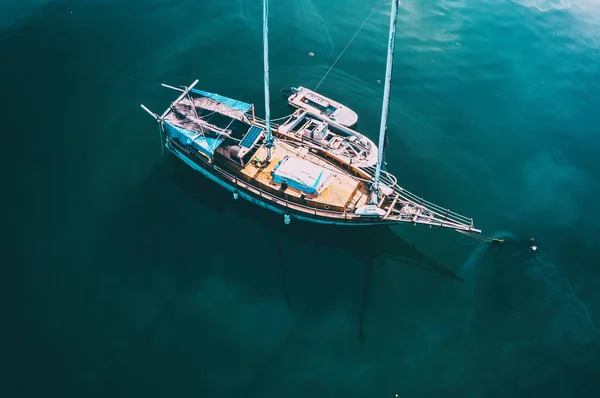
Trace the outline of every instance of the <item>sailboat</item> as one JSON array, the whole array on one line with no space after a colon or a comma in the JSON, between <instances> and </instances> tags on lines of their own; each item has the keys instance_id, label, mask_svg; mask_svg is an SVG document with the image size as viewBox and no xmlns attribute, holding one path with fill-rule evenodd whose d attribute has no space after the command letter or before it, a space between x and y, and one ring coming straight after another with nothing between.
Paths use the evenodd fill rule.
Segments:
<instances>
[{"instance_id":1,"label":"sailboat","mask_svg":"<svg viewBox=\"0 0 600 398\"><path fill-rule=\"evenodd\" d=\"M389 225L401 223L421 224L477 233L472 220L422 199L399 186L395 177L382 169L384 152L398 8L398 0L392 1L385 85L376 165L369 169L354 167L319 148L286 138L277 133L277 126L272 125L270 117L268 37L268 0L263 0L263 30L265 117L264 121L257 119L253 104L196 89L197 79L189 86L181 88L164 85L181 93L161 116L141 105L158 123L165 148L193 169L233 193L234 199L242 198L271 211L283 215L286 225L293 219L324 224L350 226Z\"/></svg>"}]
</instances>

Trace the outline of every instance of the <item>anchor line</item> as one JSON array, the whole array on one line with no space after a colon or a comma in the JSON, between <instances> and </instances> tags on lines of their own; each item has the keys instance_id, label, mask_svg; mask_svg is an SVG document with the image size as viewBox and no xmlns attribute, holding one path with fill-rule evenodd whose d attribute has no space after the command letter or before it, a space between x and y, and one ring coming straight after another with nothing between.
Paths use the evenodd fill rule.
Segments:
<instances>
[{"instance_id":1,"label":"anchor line","mask_svg":"<svg viewBox=\"0 0 600 398\"><path fill-rule=\"evenodd\" d=\"M503 239L501 239L484 236L474 234L470 232L456 229L456 231L462 234L472 238L487 242L488 243L503 243L506 241Z\"/></svg>"},{"instance_id":2,"label":"anchor line","mask_svg":"<svg viewBox=\"0 0 600 398\"><path fill-rule=\"evenodd\" d=\"M342 51L333 63L320 81L314 89L313 91L317 91L320 86L334 67L345 52L371 17L374 12L382 0L378 0L377 4L375 5L370 13L359 28L354 34L350 40Z\"/></svg>"}]
</instances>

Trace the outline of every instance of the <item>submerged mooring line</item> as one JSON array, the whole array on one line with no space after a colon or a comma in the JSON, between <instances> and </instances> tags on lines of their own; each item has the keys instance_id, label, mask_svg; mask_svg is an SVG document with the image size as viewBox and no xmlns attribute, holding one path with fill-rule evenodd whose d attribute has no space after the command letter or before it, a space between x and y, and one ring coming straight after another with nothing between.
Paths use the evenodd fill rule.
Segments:
<instances>
[{"instance_id":1,"label":"submerged mooring line","mask_svg":"<svg viewBox=\"0 0 600 398\"><path fill-rule=\"evenodd\" d=\"M283 293L287 308L290 310L292 310L291 300L289 296L289 292L288 288L286 266L285 261L286 259L281 238L278 237L276 240L276 247L278 256L277 257L277 261L281 274Z\"/></svg>"},{"instance_id":2,"label":"submerged mooring line","mask_svg":"<svg viewBox=\"0 0 600 398\"><path fill-rule=\"evenodd\" d=\"M450 279L456 281L463 282L462 278L452 271L441 266L436 264L429 264L422 262L416 261L409 258L387 255L377 257L382 260L387 259L396 262L400 264L412 266L417 267L422 269ZM387 269L387 267L383 266Z\"/></svg>"},{"instance_id":3,"label":"submerged mooring line","mask_svg":"<svg viewBox=\"0 0 600 398\"><path fill-rule=\"evenodd\" d=\"M365 266L365 272L363 278L363 287L362 292L361 303L359 313L359 331L358 336L361 341L366 341L366 335L365 337L364 327L366 312L368 290L370 282L372 275L374 262L376 259L368 260Z\"/></svg>"}]
</instances>

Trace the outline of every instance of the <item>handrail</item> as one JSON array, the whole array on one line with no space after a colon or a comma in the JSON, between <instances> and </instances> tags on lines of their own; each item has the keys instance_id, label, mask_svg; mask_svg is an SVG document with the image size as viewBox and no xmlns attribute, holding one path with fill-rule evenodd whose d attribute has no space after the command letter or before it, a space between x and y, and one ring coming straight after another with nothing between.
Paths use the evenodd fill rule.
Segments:
<instances>
[{"instance_id":1,"label":"handrail","mask_svg":"<svg viewBox=\"0 0 600 398\"><path fill-rule=\"evenodd\" d=\"M472 229L472 219L426 200L425 199L398 185L397 186L397 181L392 180L391 176L396 177L386 171L382 176L383 182L388 182L399 196L406 202L417 208L421 208L433 213L438 216L443 218L444 221L450 220L466 226ZM372 174L375 169L371 166L367 168L363 168L368 174Z\"/></svg>"},{"instance_id":2,"label":"handrail","mask_svg":"<svg viewBox=\"0 0 600 398\"><path fill-rule=\"evenodd\" d=\"M211 167L226 177L237 186L258 192L259 196L265 197L272 202L294 209L308 211L317 215L325 216L330 215L336 215L340 218L343 213L345 219L360 219L361 216L343 211L332 211L304 205L279 197L239 178L233 175L227 171L215 165L211 165ZM426 217L423 219L418 219L417 222L423 224L462 230L475 230L471 225L451 218L439 219L432 217ZM402 222L414 222L413 215L408 215L399 216L396 220ZM206 163L206 161L195 154L199 159ZM411 201L409 204L414 205ZM440 217L441 215L436 213Z\"/></svg>"},{"instance_id":3,"label":"handrail","mask_svg":"<svg viewBox=\"0 0 600 398\"><path fill-rule=\"evenodd\" d=\"M473 226L473 219L467 217L426 200L398 185L397 177L385 171L380 175L381 181L388 184L399 197L398 203L404 207L408 206L413 210L407 215L400 214L395 220L402 221L409 221L432 225L446 226L452 225L456 228L477 231ZM320 160L337 169L341 168L337 162L345 163L350 167L354 169L356 173L353 177L364 182L373 181L376 168L372 166L365 166L358 163L347 163L334 154L329 153L332 159L324 157ZM349 213L353 219L361 217L344 211L331 211L308 206L289 201L267 192L254 185L245 183L246 186L256 191L261 195L265 195L273 201L279 204L282 200L286 207L291 205L302 210L309 210L326 215L331 214L341 215L343 213L346 220ZM328 151L308 138L298 142L290 139L280 138L289 145L297 148L304 144L327 153ZM211 163L211 166L229 178L238 186L238 178ZM175 103L182 99L191 88L196 86L197 80L184 90L176 89L182 93ZM272 121L277 120L289 119L293 115L288 115L281 118L271 120L269 126L278 131L280 126ZM266 125L267 121L255 116L256 125ZM173 109L169 107L159 119L163 119ZM146 111L156 118L157 116L144 107ZM361 178L360 175L367 175L369 179ZM203 121L209 129L213 126ZM195 153L196 157L207 163L207 162ZM218 128L214 126L215 131L221 133ZM164 84L166 88L175 88ZM189 120L194 124L196 120Z\"/></svg>"},{"instance_id":4,"label":"handrail","mask_svg":"<svg viewBox=\"0 0 600 398\"><path fill-rule=\"evenodd\" d=\"M354 214L341 211L332 211L304 205L276 196L254 185L242 180L225 170L215 165L210 164L211 167L227 177L237 186L244 186L252 189L258 192L261 197L265 196L272 201L278 203L282 202L288 207L310 210L311 212L327 214L345 214L344 218L347 218L346 214L350 214L352 218L359 218L360 216ZM193 155L205 163L209 163L206 160L199 156L193 151ZM168 140L174 142L176 146L182 147L182 145L170 139Z\"/></svg>"},{"instance_id":5,"label":"handrail","mask_svg":"<svg viewBox=\"0 0 600 398\"><path fill-rule=\"evenodd\" d=\"M319 213L330 214L346 214L346 212L340 211L335 211L320 209L320 208L303 205L277 196L262 189L252 184L246 182L233 175L221 168L217 166L213 165L214 169L228 177L235 185L240 186L244 186L252 189L259 192L261 196L269 198L272 201L281 204L281 201L287 207L293 208L296 207L302 209L310 210L315 212L315 214ZM353 217L357 218L361 216L359 216L352 214Z\"/></svg>"},{"instance_id":6,"label":"handrail","mask_svg":"<svg viewBox=\"0 0 600 398\"><path fill-rule=\"evenodd\" d=\"M398 203L405 207L407 206L413 209L410 213L398 215L398 218L390 219L400 222L410 222L462 230L479 231L473 227L472 219L446 209L425 200L397 185L396 185L393 190L399 197ZM343 213L345 219L359 219L361 216L343 211L332 211L304 205L277 196L245 181L240 181L238 177L215 165L209 163L211 167L226 177L237 186L245 187L247 189L252 190L260 196L265 197L272 202L302 211L309 212L326 217L329 215L336 215L340 218ZM194 155L204 163L208 162L193 151ZM327 159L320 159L336 168L338 167ZM292 146L301 146L297 143L285 141ZM176 146L184 147L173 140L168 140L175 143ZM422 214L423 210L430 214Z\"/></svg>"}]
</instances>

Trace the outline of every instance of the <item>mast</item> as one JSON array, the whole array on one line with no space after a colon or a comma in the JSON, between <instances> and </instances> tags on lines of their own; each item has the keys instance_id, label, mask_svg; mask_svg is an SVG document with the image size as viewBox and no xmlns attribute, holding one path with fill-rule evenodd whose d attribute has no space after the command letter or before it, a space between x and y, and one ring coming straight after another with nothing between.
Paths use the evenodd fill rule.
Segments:
<instances>
[{"instance_id":1,"label":"mast","mask_svg":"<svg viewBox=\"0 0 600 398\"><path fill-rule=\"evenodd\" d=\"M392 4L390 20L390 25L388 46L386 72L380 128L378 152L378 160L375 173L375 177L372 189L371 203L375 205L378 201L378 195L381 172L381 168L383 160L385 142L386 138L386 125L388 116L390 89L392 76L395 42L396 30L398 11L398 6L401 0L392 0Z\"/></svg>"},{"instance_id":2,"label":"mast","mask_svg":"<svg viewBox=\"0 0 600 398\"><path fill-rule=\"evenodd\" d=\"M268 0L263 0L263 43L264 51L264 80L265 102L265 113L266 135L267 158L265 159L265 163L269 162L271 158L271 148L274 146L270 123L270 106L269 83L269 68L268 45Z\"/></svg>"}]
</instances>

